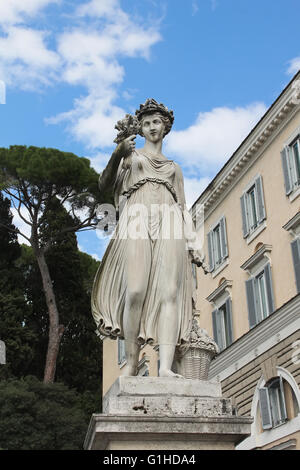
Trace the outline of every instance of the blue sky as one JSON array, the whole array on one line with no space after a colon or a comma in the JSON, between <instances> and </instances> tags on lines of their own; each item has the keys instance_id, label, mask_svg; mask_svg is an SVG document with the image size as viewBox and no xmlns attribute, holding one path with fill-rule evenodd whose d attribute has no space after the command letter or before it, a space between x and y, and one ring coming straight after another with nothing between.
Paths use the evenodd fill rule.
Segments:
<instances>
[{"instance_id":1,"label":"blue sky","mask_svg":"<svg viewBox=\"0 0 300 470\"><path fill-rule=\"evenodd\" d=\"M166 139L164 153L183 167L187 200L190 206L290 80L300 67L299 26L300 5L299 0L57 0L0 0L0 82L6 86L6 101L0 107L1 146L20 144L53 147L89 157L93 166L101 172L113 148L114 125L126 112L133 112L147 97L152 97L174 110L175 118L173 129ZM98 239L95 233L85 232L78 236L80 248L96 257L102 257L105 242ZM16 215L15 223L22 227L21 221Z\"/></svg>"}]
</instances>

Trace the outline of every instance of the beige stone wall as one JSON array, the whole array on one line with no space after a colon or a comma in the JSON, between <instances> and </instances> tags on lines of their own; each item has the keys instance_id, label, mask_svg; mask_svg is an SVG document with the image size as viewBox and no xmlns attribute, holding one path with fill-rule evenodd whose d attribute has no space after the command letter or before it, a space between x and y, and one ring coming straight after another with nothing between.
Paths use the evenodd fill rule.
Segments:
<instances>
[{"instance_id":1,"label":"beige stone wall","mask_svg":"<svg viewBox=\"0 0 300 470\"><path fill-rule=\"evenodd\" d=\"M291 434L287 437L280 439L277 440L265 446L261 447L261 451L262 450L272 449L275 446L292 441L295 441L295 449L293 450L300 450L300 430L299 432Z\"/></svg>"},{"instance_id":2,"label":"beige stone wall","mask_svg":"<svg viewBox=\"0 0 300 470\"><path fill-rule=\"evenodd\" d=\"M285 143L296 129L300 127L300 112L298 112L273 141L267 147L259 158L246 170L241 178L224 199L212 212L205 221L205 238L211 226L215 223L224 215L226 218L229 255L229 265L214 278L209 274L205 276L199 268L198 273L197 307L200 311L200 323L212 336L212 305L205 298L217 288L222 278L233 281L232 292L233 324L234 341L249 330L245 283L248 278L247 273L239 267L253 254L258 243L262 243L272 245L271 259L274 295L276 308L280 307L297 293L296 288L293 263L290 244L292 240L291 235L281 227L290 220L300 209L300 195L291 203L285 193L284 178L280 153ZM267 217L266 221L267 227L248 245L243 237L240 198L244 190L259 173L263 179L264 197ZM205 251L208 260L207 238L205 244Z\"/></svg>"},{"instance_id":3,"label":"beige stone wall","mask_svg":"<svg viewBox=\"0 0 300 470\"><path fill-rule=\"evenodd\" d=\"M292 375L299 386L300 384L300 371L299 364L295 364L292 359L292 355L294 351L292 344L296 341L300 339L300 331L298 331L293 334L263 354L259 356L253 361L233 374L222 382L222 393L227 398L232 398L235 405L240 416L250 416L252 402L253 396L259 380L262 376L264 372L264 365L269 358L274 358L273 364L284 368Z\"/></svg>"},{"instance_id":4,"label":"beige stone wall","mask_svg":"<svg viewBox=\"0 0 300 470\"><path fill-rule=\"evenodd\" d=\"M122 373L122 368L118 363L118 342L114 340L105 339L103 343L103 397L108 390L115 381ZM149 368L149 376L157 376L157 358L158 354L153 348L147 345L142 348L140 355L140 359L145 355L147 356Z\"/></svg>"}]
</instances>

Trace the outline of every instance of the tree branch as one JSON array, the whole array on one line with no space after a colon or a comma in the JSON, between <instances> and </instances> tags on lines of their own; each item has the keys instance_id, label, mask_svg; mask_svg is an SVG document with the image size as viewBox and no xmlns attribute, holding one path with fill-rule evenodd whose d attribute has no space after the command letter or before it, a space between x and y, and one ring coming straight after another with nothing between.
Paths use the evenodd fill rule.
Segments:
<instances>
[{"instance_id":1,"label":"tree branch","mask_svg":"<svg viewBox=\"0 0 300 470\"><path fill-rule=\"evenodd\" d=\"M2 227L6 229L11 232L15 233L22 236L31 244L31 240L18 229L14 229L11 227L7 226L4 224L0 222L0 227Z\"/></svg>"}]
</instances>

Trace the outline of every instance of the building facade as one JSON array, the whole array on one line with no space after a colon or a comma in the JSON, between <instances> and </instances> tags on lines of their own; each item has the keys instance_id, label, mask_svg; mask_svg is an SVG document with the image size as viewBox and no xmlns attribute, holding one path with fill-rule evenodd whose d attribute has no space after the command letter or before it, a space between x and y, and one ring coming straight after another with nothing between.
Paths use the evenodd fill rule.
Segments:
<instances>
[{"instance_id":1,"label":"building facade","mask_svg":"<svg viewBox=\"0 0 300 470\"><path fill-rule=\"evenodd\" d=\"M300 282L300 98L299 93L300 73L298 73L285 89L202 194L190 210L197 225L198 212L204 208L204 225L206 261L209 266L209 274L205 275L201 269L197 269L196 315L202 328L206 329L219 345L221 352L212 362L209 378L216 378L221 381L223 396L231 398L238 416L253 416L251 436L240 444L239 449L300 449ZM103 390L104 394L120 374L125 363L123 342L105 339L103 349L104 364L103 371ZM141 349L139 375L157 376L158 368L158 353L147 345Z\"/></svg>"},{"instance_id":2,"label":"building facade","mask_svg":"<svg viewBox=\"0 0 300 470\"><path fill-rule=\"evenodd\" d=\"M254 419L251 436L239 445L239 449L291 448L300 449L300 328L300 110L297 86L300 82L300 73L298 73L202 194L191 209L195 221L200 207L204 207L205 252L210 273L206 276L198 269L197 309L200 323L217 342L221 351L212 364L209 378L219 378L224 396L232 398L237 414L244 416L251 415Z\"/></svg>"}]
</instances>

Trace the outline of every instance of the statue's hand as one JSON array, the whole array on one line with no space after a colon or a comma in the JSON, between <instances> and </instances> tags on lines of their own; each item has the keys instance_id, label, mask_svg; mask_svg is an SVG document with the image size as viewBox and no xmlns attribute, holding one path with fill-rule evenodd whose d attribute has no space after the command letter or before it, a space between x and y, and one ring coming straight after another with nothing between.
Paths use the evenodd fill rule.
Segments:
<instances>
[{"instance_id":1,"label":"statue's hand","mask_svg":"<svg viewBox=\"0 0 300 470\"><path fill-rule=\"evenodd\" d=\"M202 256L200 255L196 252L192 251L191 256L192 254L192 263L197 265L198 267L202 267L204 274L208 274L209 270L207 266L206 267L204 260L205 262L205 256Z\"/></svg>"},{"instance_id":2,"label":"statue's hand","mask_svg":"<svg viewBox=\"0 0 300 470\"><path fill-rule=\"evenodd\" d=\"M136 145L135 141L136 135L130 135L132 136L128 137L118 145L117 150L117 152L120 152L122 156L122 158L127 158L135 149L135 145Z\"/></svg>"}]
</instances>

